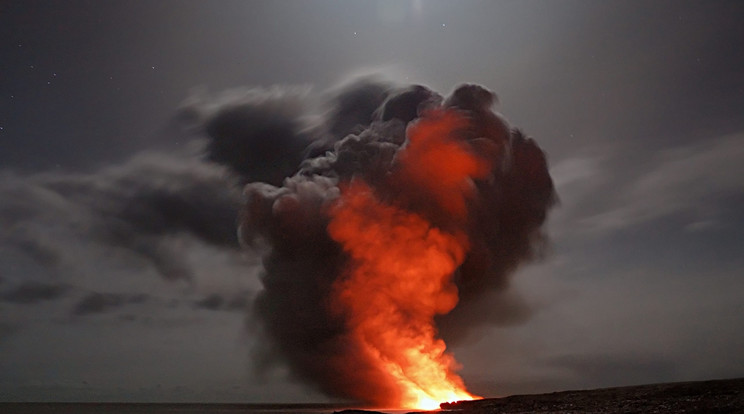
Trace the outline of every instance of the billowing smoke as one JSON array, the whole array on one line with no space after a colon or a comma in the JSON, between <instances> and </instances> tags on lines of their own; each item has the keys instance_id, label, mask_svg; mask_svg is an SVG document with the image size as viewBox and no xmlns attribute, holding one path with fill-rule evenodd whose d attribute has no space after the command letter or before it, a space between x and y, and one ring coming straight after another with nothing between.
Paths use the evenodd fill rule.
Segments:
<instances>
[{"instance_id":1,"label":"billowing smoke","mask_svg":"<svg viewBox=\"0 0 744 414\"><path fill-rule=\"evenodd\" d=\"M201 122L210 138L209 157L231 167L245 178L246 203L241 215L239 233L244 245L267 247L262 278L263 288L256 300L252 325L267 337L256 353L259 369L268 369L277 361L285 361L297 377L316 385L327 394L380 405L419 406L423 400L413 394L428 394L430 399L468 397L452 356L446 353L441 338L455 342L480 324L511 319L508 313L524 313L524 308L505 306L492 300L508 287L509 276L519 265L536 257L545 242L541 227L556 197L544 154L535 142L492 110L497 96L479 85L460 85L446 98L423 86L398 87L366 78L339 91L319 124L303 125L301 110L289 114L276 104L233 105L211 113ZM442 381L456 392L448 394L432 393L424 380L438 375L425 371L410 357L412 349L442 369Z\"/></svg>"},{"instance_id":2,"label":"billowing smoke","mask_svg":"<svg viewBox=\"0 0 744 414\"><path fill-rule=\"evenodd\" d=\"M303 158L303 152L309 143L310 137L302 131L301 117L307 89L276 87L268 90L252 89L229 91L214 99L210 99L202 94L195 94L182 105L179 116L187 124L195 125L210 138L206 143L206 158L210 161L225 165L245 180L266 182L279 186L285 177L292 175Z\"/></svg>"}]
</instances>

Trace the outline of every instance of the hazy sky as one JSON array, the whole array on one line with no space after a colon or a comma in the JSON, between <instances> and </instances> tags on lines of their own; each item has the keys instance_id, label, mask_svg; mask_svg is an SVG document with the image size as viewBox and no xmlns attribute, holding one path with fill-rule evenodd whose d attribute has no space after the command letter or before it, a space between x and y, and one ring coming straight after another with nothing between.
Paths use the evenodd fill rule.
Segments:
<instances>
[{"instance_id":1,"label":"hazy sky","mask_svg":"<svg viewBox=\"0 0 744 414\"><path fill-rule=\"evenodd\" d=\"M499 112L538 141L547 154L561 203L549 217L550 250L542 262L525 266L514 275L511 300L522 301L533 310L522 319L488 328L452 348L463 367L461 374L473 392L486 396L587 387L744 376L744 115L744 3L737 1L183 1L15 1L0 2L0 247L0 400L249 401L323 401L324 397L278 371L259 379L252 373L251 344L257 339L243 326L252 298L260 287L258 254L235 248L233 212L241 200L221 168L200 159L198 135L184 129L176 114L185 101L258 86L293 85L304 87L301 100L321 101L325 91L359 74L378 73L400 83L419 83L445 94L462 82L478 82L499 94Z\"/></svg>"}]
</instances>

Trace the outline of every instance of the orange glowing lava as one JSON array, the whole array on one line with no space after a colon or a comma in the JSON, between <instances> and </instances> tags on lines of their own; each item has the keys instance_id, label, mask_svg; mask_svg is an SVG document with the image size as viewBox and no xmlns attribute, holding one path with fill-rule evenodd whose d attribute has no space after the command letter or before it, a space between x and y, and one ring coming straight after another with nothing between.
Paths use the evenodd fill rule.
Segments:
<instances>
[{"instance_id":1,"label":"orange glowing lava","mask_svg":"<svg viewBox=\"0 0 744 414\"><path fill-rule=\"evenodd\" d=\"M424 214L407 209L405 200L383 200L371 186L357 179L342 187L341 197L330 211L331 219L328 230L332 238L341 244L352 260L346 277L335 283L332 306L345 313L352 340L399 394L373 397L378 404L411 409L437 409L440 402L478 398L467 391L462 379L455 373L458 365L441 338L437 338L434 316L450 312L458 303L458 291L452 279L455 271L465 259L469 244L466 233L457 227L464 224L467 216L467 199L474 190L472 178L483 178L491 168L485 160L472 153L464 140L457 138L456 133L467 125L465 118L454 112L439 111L421 119L408 132L408 144L399 155L391 181L404 183L427 198L440 217L443 213L452 218L438 228Z\"/></svg>"}]
</instances>

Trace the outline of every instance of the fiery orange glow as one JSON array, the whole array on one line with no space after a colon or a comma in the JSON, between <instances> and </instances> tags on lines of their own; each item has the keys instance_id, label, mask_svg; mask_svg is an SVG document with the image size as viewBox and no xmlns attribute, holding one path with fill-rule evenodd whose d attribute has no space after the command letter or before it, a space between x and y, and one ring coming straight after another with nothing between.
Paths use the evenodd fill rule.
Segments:
<instances>
[{"instance_id":1,"label":"fiery orange glow","mask_svg":"<svg viewBox=\"0 0 744 414\"><path fill-rule=\"evenodd\" d=\"M449 214L452 221L460 221L466 216L466 201L473 190L472 178L485 178L491 169L491 163L487 160L475 155L466 143L457 137L468 127L468 119L454 110L440 110L431 112L407 130L408 144L398 157L399 168L395 173L395 180L405 181L409 186L418 186L436 203Z\"/></svg>"},{"instance_id":2,"label":"fiery orange glow","mask_svg":"<svg viewBox=\"0 0 744 414\"><path fill-rule=\"evenodd\" d=\"M352 260L347 275L335 283L332 307L346 314L352 340L399 394L377 397L378 404L411 409L437 409L440 402L478 398L467 391L462 379L455 372L459 366L441 338L437 338L434 316L450 312L458 303L458 291L451 278L465 258L469 245L466 233L458 228L467 218L467 198L474 189L472 178L482 178L491 169L486 161L472 153L464 140L455 134L467 125L466 119L454 112L440 111L423 118L408 131L408 144L399 155L391 180L403 180L419 189L427 198L437 216L445 215L448 219L436 227L423 211L410 211L406 194L400 194L401 199L383 200L371 185L357 179L344 186L340 198L330 212L329 235L342 245Z\"/></svg>"}]
</instances>

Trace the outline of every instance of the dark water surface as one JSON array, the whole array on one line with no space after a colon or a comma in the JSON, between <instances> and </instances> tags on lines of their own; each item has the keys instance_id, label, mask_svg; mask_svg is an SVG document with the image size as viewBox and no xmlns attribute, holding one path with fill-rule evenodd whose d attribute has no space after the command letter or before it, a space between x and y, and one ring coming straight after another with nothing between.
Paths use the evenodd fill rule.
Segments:
<instances>
[{"instance_id":1,"label":"dark water surface","mask_svg":"<svg viewBox=\"0 0 744 414\"><path fill-rule=\"evenodd\" d=\"M0 414L96 414L100 413L123 414L234 414L240 413L251 414L324 414L351 408L345 405L321 404L210 404L176 403L0 403Z\"/></svg>"}]
</instances>

